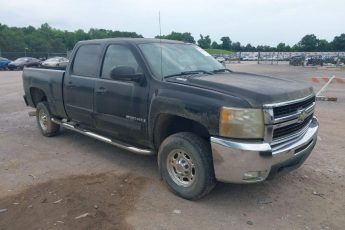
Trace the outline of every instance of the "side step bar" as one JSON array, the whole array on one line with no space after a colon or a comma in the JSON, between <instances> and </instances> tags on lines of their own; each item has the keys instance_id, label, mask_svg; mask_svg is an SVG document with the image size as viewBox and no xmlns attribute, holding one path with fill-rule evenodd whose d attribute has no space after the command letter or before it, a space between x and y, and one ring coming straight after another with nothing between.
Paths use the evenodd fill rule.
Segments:
<instances>
[{"instance_id":1,"label":"side step bar","mask_svg":"<svg viewBox=\"0 0 345 230\"><path fill-rule=\"evenodd\" d=\"M129 145L120 141L115 141L111 139L92 132L82 129L78 128L73 125L63 121L53 118L51 118L51 121L65 128L79 133L93 138L110 144L117 147L124 149L137 154L146 155L153 155L156 153L155 152L149 149L143 149L132 146Z\"/></svg>"}]
</instances>

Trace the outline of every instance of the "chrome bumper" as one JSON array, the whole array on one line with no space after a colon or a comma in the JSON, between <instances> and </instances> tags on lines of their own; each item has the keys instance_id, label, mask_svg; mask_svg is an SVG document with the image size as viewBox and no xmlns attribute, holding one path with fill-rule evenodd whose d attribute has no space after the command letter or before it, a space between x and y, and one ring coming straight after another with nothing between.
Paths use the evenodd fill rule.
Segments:
<instances>
[{"instance_id":1,"label":"chrome bumper","mask_svg":"<svg viewBox=\"0 0 345 230\"><path fill-rule=\"evenodd\" d=\"M276 145L271 145L265 142L248 142L229 139L216 137L211 137L211 143L215 174L218 181L236 183L253 183L262 181L278 173L290 171L300 166L309 155L313 149L317 141L318 123L317 119L314 117L307 130L302 136L290 141Z\"/></svg>"}]
</instances>

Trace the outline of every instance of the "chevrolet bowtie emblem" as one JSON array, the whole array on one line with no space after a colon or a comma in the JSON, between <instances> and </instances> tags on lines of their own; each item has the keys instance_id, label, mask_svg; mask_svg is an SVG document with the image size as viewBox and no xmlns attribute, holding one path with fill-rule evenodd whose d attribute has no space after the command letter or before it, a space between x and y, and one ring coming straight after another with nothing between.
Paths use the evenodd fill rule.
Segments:
<instances>
[{"instance_id":1,"label":"chevrolet bowtie emblem","mask_svg":"<svg viewBox=\"0 0 345 230\"><path fill-rule=\"evenodd\" d=\"M298 116L297 121L298 123L302 123L307 117L307 115L308 115L306 110L304 109L299 109L298 112Z\"/></svg>"}]
</instances>

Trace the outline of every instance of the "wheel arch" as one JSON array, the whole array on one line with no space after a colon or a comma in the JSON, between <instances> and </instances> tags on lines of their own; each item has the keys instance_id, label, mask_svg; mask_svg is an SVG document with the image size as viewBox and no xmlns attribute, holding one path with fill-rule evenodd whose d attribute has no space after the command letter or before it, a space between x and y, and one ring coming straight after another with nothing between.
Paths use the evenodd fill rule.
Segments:
<instances>
[{"instance_id":1,"label":"wheel arch","mask_svg":"<svg viewBox=\"0 0 345 230\"><path fill-rule=\"evenodd\" d=\"M47 98L47 97L46 93L41 89L36 87L31 87L30 90L30 94L34 107L37 107L37 104L40 102L49 100Z\"/></svg>"},{"instance_id":2,"label":"wheel arch","mask_svg":"<svg viewBox=\"0 0 345 230\"><path fill-rule=\"evenodd\" d=\"M210 134L207 128L199 122L179 115L164 113L159 114L155 120L153 134L153 142L155 149L159 149L160 144L164 141L164 139L173 134L181 132L190 132L195 134L207 140L210 138Z\"/></svg>"}]
</instances>

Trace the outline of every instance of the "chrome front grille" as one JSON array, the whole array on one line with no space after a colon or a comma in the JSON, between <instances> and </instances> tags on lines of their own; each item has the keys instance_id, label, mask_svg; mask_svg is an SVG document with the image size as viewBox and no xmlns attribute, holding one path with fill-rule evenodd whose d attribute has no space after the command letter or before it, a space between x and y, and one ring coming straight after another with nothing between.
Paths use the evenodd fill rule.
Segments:
<instances>
[{"instance_id":1,"label":"chrome front grille","mask_svg":"<svg viewBox=\"0 0 345 230\"><path fill-rule=\"evenodd\" d=\"M316 96L312 95L298 100L274 104L264 105L265 123L265 135L264 140L270 143L275 144L287 141L300 136L305 132L311 121L313 117L315 104L315 97Z\"/></svg>"},{"instance_id":2,"label":"chrome front grille","mask_svg":"<svg viewBox=\"0 0 345 230\"><path fill-rule=\"evenodd\" d=\"M295 123L278 128L273 131L273 140L275 140L292 134L301 130L303 130L304 127L309 124L310 121L312 120L313 114L312 114L304 120L305 121L299 123Z\"/></svg>"},{"instance_id":3,"label":"chrome front grille","mask_svg":"<svg viewBox=\"0 0 345 230\"><path fill-rule=\"evenodd\" d=\"M290 104L273 108L273 113L275 118L279 118L282 117L296 113L299 109L305 109L311 106L315 101L315 97L313 96L303 101L292 104Z\"/></svg>"}]
</instances>

